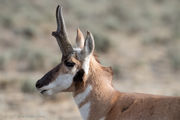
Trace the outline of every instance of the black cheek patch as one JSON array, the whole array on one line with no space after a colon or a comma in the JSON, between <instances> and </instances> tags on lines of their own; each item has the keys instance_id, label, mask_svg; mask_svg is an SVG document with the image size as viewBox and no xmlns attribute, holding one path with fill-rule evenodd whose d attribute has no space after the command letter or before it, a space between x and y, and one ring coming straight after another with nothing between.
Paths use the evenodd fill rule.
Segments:
<instances>
[{"instance_id":1,"label":"black cheek patch","mask_svg":"<svg viewBox=\"0 0 180 120\"><path fill-rule=\"evenodd\" d=\"M73 79L73 80L75 84L75 88L76 90L81 87L83 86L84 82L83 80L84 74L85 73L83 69L80 69L76 74Z\"/></svg>"}]
</instances>

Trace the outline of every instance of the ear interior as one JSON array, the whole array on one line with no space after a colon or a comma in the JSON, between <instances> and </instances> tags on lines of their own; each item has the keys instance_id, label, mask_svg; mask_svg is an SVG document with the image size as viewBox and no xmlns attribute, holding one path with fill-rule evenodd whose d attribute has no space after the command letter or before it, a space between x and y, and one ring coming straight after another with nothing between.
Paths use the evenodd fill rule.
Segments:
<instances>
[{"instance_id":1,"label":"ear interior","mask_svg":"<svg viewBox=\"0 0 180 120\"><path fill-rule=\"evenodd\" d=\"M86 57L93 53L95 47L94 40L94 39L91 33L89 32L87 32L86 40L85 41L83 51L82 51L85 56Z\"/></svg>"},{"instance_id":2,"label":"ear interior","mask_svg":"<svg viewBox=\"0 0 180 120\"><path fill-rule=\"evenodd\" d=\"M80 69L76 74L73 79L73 80L75 83L75 89L77 89L84 85L84 79L83 81L85 72L83 69Z\"/></svg>"}]
</instances>

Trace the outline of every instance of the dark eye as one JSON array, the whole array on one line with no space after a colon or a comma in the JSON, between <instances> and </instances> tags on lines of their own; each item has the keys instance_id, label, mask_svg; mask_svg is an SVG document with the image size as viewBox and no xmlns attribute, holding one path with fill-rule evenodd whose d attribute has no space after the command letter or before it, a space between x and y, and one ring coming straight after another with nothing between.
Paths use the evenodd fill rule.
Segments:
<instances>
[{"instance_id":1,"label":"dark eye","mask_svg":"<svg viewBox=\"0 0 180 120\"><path fill-rule=\"evenodd\" d=\"M76 63L65 61L65 65L68 67L73 67L75 64Z\"/></svg>"}]
</instances>

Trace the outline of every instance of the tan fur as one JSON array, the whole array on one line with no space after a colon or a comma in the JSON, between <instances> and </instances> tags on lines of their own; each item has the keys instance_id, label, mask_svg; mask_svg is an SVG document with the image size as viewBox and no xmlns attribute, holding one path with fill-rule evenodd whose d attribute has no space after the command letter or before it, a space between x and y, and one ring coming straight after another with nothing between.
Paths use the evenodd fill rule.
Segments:
<instances>
[{"instance_id":1,"label":"tan fur","mask_svg":"<svg viewBox=\"0 0 180 120\"><path fill-rule=\"evenodd\" d=\"M86 81L86 84L90 84L94 87L90 95L80 104L79 108L81 107L89 101L92 102L90 115L89 120L97 120L105 116L105 120L180 120L180 99L179 97L175 97L159 96L147 94L133 93L122 93L115 90L112 86L110 81L112 80L112 71L108 68L101 66L99 62L96 61L97 58L93 57L91 58L90 71L90 72ZM85 88L84 88L79 91L75 92L75 96L76 95L82 92Z\"/></svg>"},{"instance_id":2,"label":"tan fur","mask_svg":"<svg viewBox=\"0 0 180 120\"><path fill-rule=\"evenodd\" d=\"M176 97L175 97L155 96L155 95L131 93L118 93L118 97L114 104L109 112L106 117L106 120L120 120L118 119L125 120L180 120L180 98Z\"/></svg>"}]
</instances>

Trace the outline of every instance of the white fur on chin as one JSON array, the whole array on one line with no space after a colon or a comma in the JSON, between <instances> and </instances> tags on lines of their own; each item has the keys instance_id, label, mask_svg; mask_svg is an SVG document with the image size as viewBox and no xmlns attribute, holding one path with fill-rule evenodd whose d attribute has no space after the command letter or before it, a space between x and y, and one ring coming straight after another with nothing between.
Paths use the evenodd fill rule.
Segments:
<instances>
[{"instance_id":1,"label":"white fur on chin","mask_svg":"<svg viewBox=\"0 0 180 120\"><path fill-rule=\"evenodd\" d=\"M47 85L48 86L44 86L44 87L40 89L43 90L47 90L47 92L45 92L45 94L50 95L51 95L58 92L62 91L68 88L72 85L74 76L73 74L63 74L65 75L60 75L55 79L57 80L55 80Z\"/></svg>"}]
</instances>

